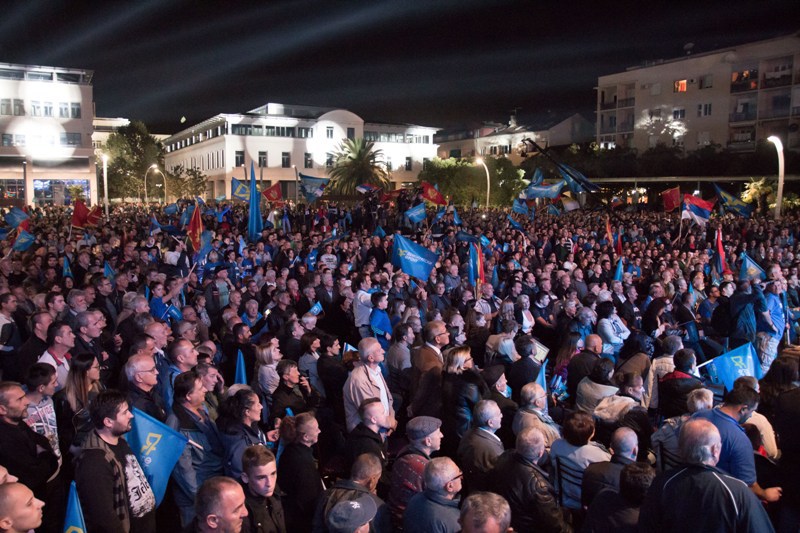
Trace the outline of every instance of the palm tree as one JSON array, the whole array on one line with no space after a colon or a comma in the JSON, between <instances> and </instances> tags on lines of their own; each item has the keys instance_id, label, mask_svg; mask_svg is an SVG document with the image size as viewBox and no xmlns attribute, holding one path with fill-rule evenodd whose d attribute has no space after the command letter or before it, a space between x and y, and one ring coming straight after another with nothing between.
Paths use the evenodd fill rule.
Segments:
<instances>
[{"instance_id":1,"label":"palm tree","mask_svg":"<svg viewBox=\"0 0 800 533\"><path fill-rule=\"evenodd\" d=\"M363 184L369 184L386 189L390 184L387 171L384 163L382 150L374 148L374 142L366 141L362 138L355 139L345 139L333 154L334 165L330 173L331 181L327 189L337 194L354 194L357 186Z\"/></svg>"},{"instance_id":2,"label":"palm tree","mask_svg":"<svg viewBox=\"0 0 800 533\"><path fill-rule=\"evenodd\" d=\"M747 203L757 202L758 212L764 213L768 202L768 198L774 191L772 184L765 177L758 180L751 178L751 181L745 184L745 189L740 198Z\"/></svg>"}]
</instances>

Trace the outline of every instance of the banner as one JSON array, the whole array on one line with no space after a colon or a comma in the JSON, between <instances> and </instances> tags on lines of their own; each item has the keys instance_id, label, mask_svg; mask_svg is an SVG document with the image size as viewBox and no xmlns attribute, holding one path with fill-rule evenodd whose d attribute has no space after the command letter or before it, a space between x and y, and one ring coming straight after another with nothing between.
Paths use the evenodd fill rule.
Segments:
<instances>
[{"instance_id":1,"label":"banner","mask_svg":"<svg viewBox=\"0 0 800 533\"><path fill-rule=\"evenodd\" d=\"M330 179L326 178L319 178L305 175L301 173L299 174L300 184L300 192L309 204L311 204L323 195L325 187L329 184Z\"/></svg>"},{"instance_id":2,"label":"banner","mask_svg":"<svg viewBox=\"0 0 800 533\"><path fill-rule=\"evenodd\" d=\"M412 223L419 223L426 219L425 203L421 203L409 209L404 213Z\"/></svg>"},{"instance_id":3,"label":"banner","mask_svg":"<svg viewBox=\"0 0 800 533\"><path fill-rule=\"evenodd\" d=\"M530 185L524 190L520 194L519 198L529 200L536 198L545 198L554 199L558 197L562 189L566 184L564 180L552 185L538 185L540 186Z\"/></svg>"},{"instance_id":4,"label":"banner","mask_svg":"<svg viewBox=\"0 0 800 533\"><path fill-rule=\"evenodd\" d=\"M134 416L131 425L132 429L125 437L141 466L156 498L157 506L163 499L172 470L182 454L184 449L188 442L186 437L138 409L132 408Z\"/></svg>"},{"instance_id":5,"label":"banner","mask_svg":"<svg viewBox=\"0 0 800 533\"><path fill-rule=\"evenodd\" d=\"M439 254L435 253L420 245L415 243L404 237L398 234L394 238L394 242L391 261L392 264L411 276L424 280L429 279L430 273L439 259Z\"/></svg>"},{"instance_id":6,"label":"banner","mask_svg":"<svg viewBox=\"0 0 800 533\"><path fill-rule=\"evenodd\" d=\"M77 491L75 481L71 481L68 497L64 526L62 530L65 533L86 533L87 529Z\"/></svg>"},{"instance_id":7,"label":"banner","mask_svg":"<svg viewBox=\"0 0 800 533\"><path fill-rule=\"evenodd\" d=\"M753 206L746 203L721 189L715 182L714 185L716 192L721 204L726 211L734 213L742 217L749 218L752 214L753 210Z\"/></svg>"},{"instance_id":8,"label":"banner","mask_svg":"<svg viewBox=\"0 0 800 533\"><path fill-rule=\"evenodd\" d=\"M741 254L742 263L740 268L739 277L740 280L749 279L755 279L766 280L766 272L752 259L743 251Z\"/></svg>"},{"instance_id":9,"label":"banner","mask_svg":"<svg viewBox=\"0 0 800 533\"><path fill-rule=\"evenodd\" d=\"M665 190L661 193L662 201L664 205L664 212L670 212L680 207L680 187L674 187L674 188Z\"/></svg>"},{"instance_id":10,"label":"banner","mask_svg":"<svg viewBox=\"0 0 800 533\"><path fill-rule=\"evenodd\" d=\"M752 376L760 380L762 376L761 366L752 343L748 343L717 357L706 363L698 367L706 366L707 371L712 380L718 384L723 384L728 391L733 389L734 382L738 377L747 376Z\"/></svg>"},{"instance_id":11,"label":"banner","mask_svg":"<svg viewBox=\"0 0 800 533\"><path fill-rule=\"evenodd\" d=\"M248 230L248 237L251 242L255 242L261 237L261 233L263 229L263 223L260 206L261 201L261 197L258 193L254 167L254 162L251 160L251 170L249 194L249 207Z\"/></svg>"}]
</instances>

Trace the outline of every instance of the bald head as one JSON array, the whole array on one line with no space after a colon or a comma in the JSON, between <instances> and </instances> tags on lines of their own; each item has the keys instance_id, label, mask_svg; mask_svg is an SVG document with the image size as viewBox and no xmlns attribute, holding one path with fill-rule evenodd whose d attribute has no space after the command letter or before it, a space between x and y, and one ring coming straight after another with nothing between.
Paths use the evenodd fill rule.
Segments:
<instances>
[{"instance_id":1,"label":"bald head","mask_svg":"<svg viewBox=\"0 0 800 533\"><path fill-rule=\"evenodd\" d=\"M516 444L516 450L522 457L535 462L544 454L545 448L545 437L539 429L532 427L526 427L517 435Z\"/></svg>"},{"instance_id":2,"label":"bald head","mask_svg":"<svg viewBox=\"0 0 800 533\"><path fill-rule=\"evenodd\" d=\"M635 459L638 454L638 438L635 432L631 429L627 427L621 427L613 432L611 443L611 447L615 455L631 459Z\"/></svg>"},{"instance_id":3,"label":"bald head","mask_svg":"<svg viewBox=\"0 0 800 533\"><path fill-rule=\"evenodd\" d=\"M602 351L602 339L599 335L595 334L591 334L586 337L585 342L585 349L590 351L596 354L600 354Z\"/></svg>"},{"instance_id":4,"label":"bald head","mask_svg":"<svg viewBox=\"0 0 800 533\"><path fill-rule=\"evenodd\" d=\"M532 382L523 386L522 390L520 392L520 403L524 406L530 408L543 408L546 403L546 394L543 388L537 382Z\"/></svg>"},{"instance_id":5,"label":"bald head","mask_svg":"<svg viewBox=\"0 0 800 533\"><path fill-rule=\"evenodd\" d=\"M717 464L721 450L721 439L719 431L710 421L703 419L692 419L683 424L680 434L679 443L681 454L684 461L691 464L703 464L713 466Z\"/></svg>"},{"instance_id":6,"label":"bald head","mask_svg":"<svg viewBox=\"0 0 800 533\"><path fill-rule=\"evenodd\" d=\"M42 525L42 510L45 503L35 498L33 492L24 484L13 482L0 485L0 531L7 532L26 532Z\"/></svg>"}]
</instances>

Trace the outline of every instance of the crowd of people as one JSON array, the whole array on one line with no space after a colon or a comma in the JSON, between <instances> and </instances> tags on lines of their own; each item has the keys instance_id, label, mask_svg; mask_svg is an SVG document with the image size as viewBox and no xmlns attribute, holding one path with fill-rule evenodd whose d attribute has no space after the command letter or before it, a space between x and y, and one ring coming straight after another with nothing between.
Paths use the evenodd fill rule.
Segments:
<instances>
[{"instance_id":1,"label":"crowd of people","mask_svg":"<svg viewBox=\"0 0 800 533\"><path fill-rule=\"evenodd\" d=\"M185 200L169 215L158 205L117 205L99 227L72 228L69 209L57 206L29 209L28 230L36 239L23 250L13 246L14 229L2 243L0 286L0 531L62 531L70 482L74 480L88 531L352 532L679 531L690 525L700 530L797 531L800 524L800 349L794 348L800 305L800 218L793 212L779 220L718 215L705 225L690 224L678 214L646 209L516 215L508 209L429 208L427 220L412 224L403 212L425 200L411 191L382 203L374 193L348 207L324 202L285 211L250 241L246 204L198 205L209 238L201 251L193 250L179 221ZM137 409L188 438L160 504L142 465L142 455L125 441ZM750 342L757 353L757 376L742 375L728 391L704 364ZM411 277L393 250L398 234L439 255L427 279Z\"/></svg>"}]
</instances>

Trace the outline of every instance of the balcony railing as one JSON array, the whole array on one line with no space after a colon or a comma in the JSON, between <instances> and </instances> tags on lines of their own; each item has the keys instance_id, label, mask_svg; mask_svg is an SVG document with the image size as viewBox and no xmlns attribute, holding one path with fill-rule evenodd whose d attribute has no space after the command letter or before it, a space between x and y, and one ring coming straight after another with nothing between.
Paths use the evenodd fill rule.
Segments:
<instances>
[{"instance_id":1,"label":"balcony railing","mask_svg":"<svg viewBox=\"0 0 800 533\"><path fill-rule=\"evenodd\" d=\"M755 143L752 141L731 141L726 144L728 148L733 151L753 151L755 148Z\"/></svg>"},{"instance_id":2,"label":"balcony railing","mask_svg":"<svg viewBox=\"0 0 800 533\"><path fill-rule=\"evenodd\" d=\"M731 93L736 93L754 90L758 90L758 83L756 79L750 79L731 83Z\"/></svg>"},{"instance_id":3,"label":"balcony railing","mask_svg":"<svg viewBox=\"0 0 800 533\"><path fill-rule=\"evenodd\" d=\"M616 102L612 101L613 102L601 102L600 105L600 109L602 110L606 110L615 109L617 106Z\"/></svg>"},{"instance_id":4,"label":"balcony railing","mask_svg":"<svg viewBox=\"0 0 800 533\"><path fill-rule=\"evenodd\" d=\"M792 85L792 77L790 71L782 71L780 72L769 72L765 74L762 79L761 86L763 88L771 88Z\"/></svg>"},{"instance_id":5,"label":"balcony railing","mask_svg":"<svg viewBox=\"0 0 800 533\"><path fill-rule=\"evenodd\" d=\"M615 126L605 126L601 127L600 132L602 134L609 134L616 133L617 130Z\"/></svg>"},{"instance_id":6,"label":"balcony railing","mask_svg":"<svg viewBox=\"0 0 800 533\"><path fill-rule=\"evenodd\" d=\"M620 123L617 126L617 131L618 133L627 132L632 132L634 128L634 122L632 121L628 121Z\"/></svg>"},{"instance_id":7,"label":"balcony railing","mask_svg":"<svg viewBox=\"0 0 800 533\"><path fill-rule=\"evenodd\" d=\"M754 121L756 118L756 111L747 111L749 112L735 113L731 113L729 119L730 122L737 122Z\"/></svg>"},{"instance_id":8,"label":"balcony railing","mask_svg":"<svg viewBox=\"0 0 800 533\"><path fill-rule=\"evenodd\" d=\"M782 108L765 109L767 110L762 109L759 115L759 119L783 118L789 116L790 110L788 107L780 107Z\"/></svg>"},{"instance_id":9,"label":"balcony railing","mask_svg":"<svg viewBox=\"0 0 800 533\"><path fill-rule=\"evenodd\" d=\"M627 98L619 100L617 104L618 109L619 108L626 107L633 107L635 104L635 97L630 97L632 98Z\"/></svg>"}]
</instances>

